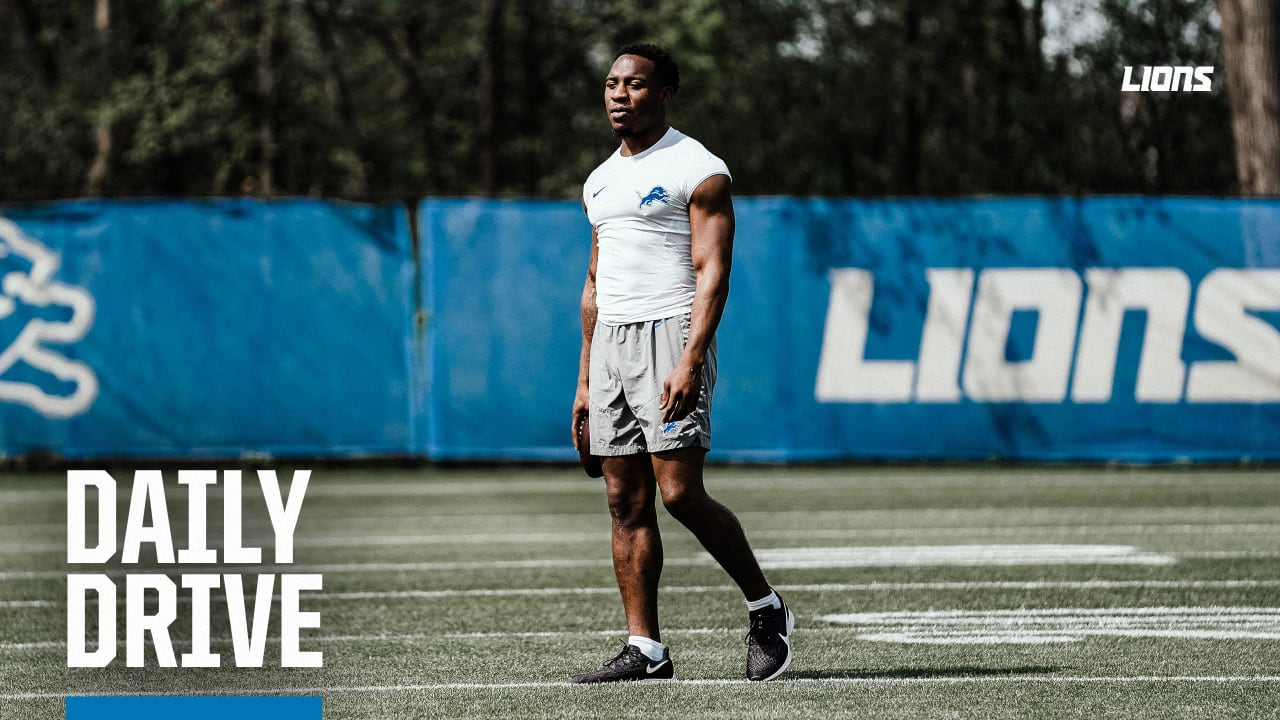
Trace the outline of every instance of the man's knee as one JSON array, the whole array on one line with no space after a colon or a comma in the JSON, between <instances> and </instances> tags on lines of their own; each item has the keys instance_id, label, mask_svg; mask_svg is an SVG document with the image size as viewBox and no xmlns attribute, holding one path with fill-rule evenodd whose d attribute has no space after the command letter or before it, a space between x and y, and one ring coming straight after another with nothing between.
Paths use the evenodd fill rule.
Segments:
<instances>
[{"instance_id":1,"label":"man's knee","mask_svg":"<svg viewBox=\"0 0 1280 720\"><path fill-rule=\"evenodd\" d=\"M670 483L663 486L661 491L663 505L671 515L679 521L684 522L697 516L703 507L707 499L705 491L699 486L693 486L682 483Z\"/></svg>"},{"instance_id":2,"label":"man's knee","mask_svg":"<svg viewBox=\"0 0 1280 720\"><path fill-rule=\"evenodd\" d=\"M653 489L642 482L634 482L618 480L609 480L606 484L606 494L609 510L614 524L628 527L648 525L654 521Z\"/></svg>"},{"instance_id":3,"label":"man's knee","mask_svg":"<svg viewBox=\"0 0 1280 720\"><path fill-rule=\"evenodd\" d=\"M610 496L609 505L610 514L614 524L629 527L633 527L646 525L653 514L651 509L642 500L629 496Z\"/></svg>"}]
</instances>

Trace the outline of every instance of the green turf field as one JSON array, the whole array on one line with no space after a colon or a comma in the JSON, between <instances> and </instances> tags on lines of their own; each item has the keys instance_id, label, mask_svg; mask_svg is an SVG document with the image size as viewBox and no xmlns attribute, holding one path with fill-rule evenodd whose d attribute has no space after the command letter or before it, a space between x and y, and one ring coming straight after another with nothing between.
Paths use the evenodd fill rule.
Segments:
<instances>
[{"instance_id":1,"label":"green turf field","mask_svg":"<svg viewBox=\"0 0 1280 720\"><path fill-rule=\"evenodd\" d=\"M711 468L708 487L739 515L770 576L797 612L796 659L783 681L754 685L743 680L745 613L740 597L679 524L662 515L666 552L661 614L678 681L622 686L568 686L563 680L614 655L625 634L609 558L609 521L600 486L569 467L387 470L316 469L300 516L296 564L276 572L323 572L324 589L303 597L303 609L321 613L321 628L303 631L302 649L324 651L321 669L280 669L278 625L273 617L264 668L160 669L149 650L147 669L124 668L123 626L117 661L107 669L66 669L65 477L8 474L0 479L0 719L61 718L67 694L321 694L327 718L709 718L1276 717L1280 706L1280 469L1102 469L965 466L956 468ZM246 540L269 547L271 534L259 495L245 492ZM213 648L230 665L233 651L220 595L214 601ZM177 548L186 547L186 500L175 489L168 499ZM189 603L180 604L173 631L178 654L189 648ZM132 474L118 471L123 526Z\"/></svg>"}]
</instances>

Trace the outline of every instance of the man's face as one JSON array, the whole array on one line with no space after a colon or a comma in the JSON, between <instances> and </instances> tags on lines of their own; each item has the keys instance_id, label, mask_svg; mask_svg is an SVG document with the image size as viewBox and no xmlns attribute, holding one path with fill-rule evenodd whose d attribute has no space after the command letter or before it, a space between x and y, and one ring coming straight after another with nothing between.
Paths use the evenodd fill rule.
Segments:
<instances>
[{"instance_id":1,"label":"man's face","mask_svg":"<svg viewBox=\"0 0 1280 720\"><path fill-rule=\"evenodd\" d=\"M613 133L620 138L642 135L665 123L665 106L671 96L669 88L663 87L653 62L649 59L633 55L622 55L615 60L605 81L605 104Z\"/></svg>"}]
</instances>

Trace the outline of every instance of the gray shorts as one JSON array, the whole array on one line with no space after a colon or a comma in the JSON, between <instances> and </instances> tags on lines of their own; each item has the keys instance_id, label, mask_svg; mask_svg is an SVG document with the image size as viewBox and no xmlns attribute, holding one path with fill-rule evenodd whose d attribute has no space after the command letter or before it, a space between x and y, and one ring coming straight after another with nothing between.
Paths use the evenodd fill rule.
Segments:
<instances>
[{"instance_id":1,"label":"gray shorts","mask_svg":"<svg viewBox=\"0 0 1280 720\"><path fill-rule=\"evenodd\" d=\"M597 322L592 341L589 372L591 451L594 455L615 456L655 452L693 446L710 449L711 429L710 420L711 400L717 373L715 339L710 344L702 371L702 386L696 409L680 421L663 424L660 406L663 384L680 359L689 335L690 314L665 319L612 326Z\"/></svg>"}]
</instances>

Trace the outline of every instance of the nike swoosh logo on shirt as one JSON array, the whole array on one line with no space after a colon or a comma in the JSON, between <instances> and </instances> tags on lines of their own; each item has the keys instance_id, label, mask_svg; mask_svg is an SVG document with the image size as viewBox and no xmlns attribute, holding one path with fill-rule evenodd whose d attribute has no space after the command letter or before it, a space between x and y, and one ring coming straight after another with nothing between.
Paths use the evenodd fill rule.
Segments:
<instances>
[{"instance_id":1,"label":"nike swoosh logo on shirt","mask_svg":"<svg viewBox=\"0 0 1280 720\"><path fill-rule=\"evenodd\" d=\"M651 663L646 667L646 674L652 674L657 671L664 667L665 665L669 664L670 660L668 659L661 662L655 665Z\"/></svg>"},{"instance_id":2,"label":"nike swoosh logo on shirt","mask_svg":"<svg viewBox=\"0 0 1280 720\"><path fill-rule=\"evenodd\" d=\"M604 186L603 186L598 190L592 194L592 198L594 198L600 194L607 186L608 185Z\"/></svg>"}]
</instances>

